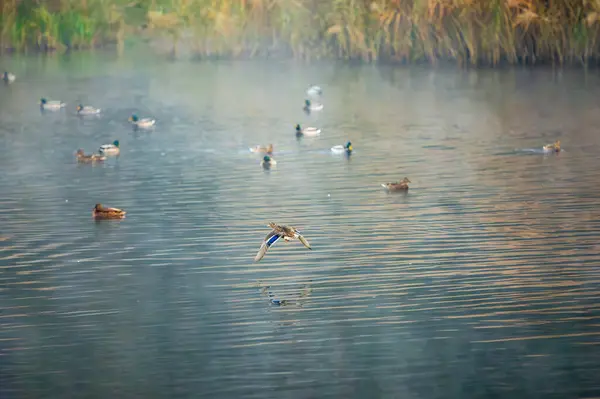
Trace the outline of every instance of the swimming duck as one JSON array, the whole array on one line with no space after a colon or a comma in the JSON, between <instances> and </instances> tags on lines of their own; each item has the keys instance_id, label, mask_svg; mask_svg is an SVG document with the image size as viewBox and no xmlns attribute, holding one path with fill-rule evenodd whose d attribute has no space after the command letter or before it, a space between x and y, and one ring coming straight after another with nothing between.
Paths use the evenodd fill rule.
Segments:
<instances>
[{"instance_id":1,"label":"swimming duck","mask_svg":"<svg viewBox=\"0 0 600 399\"><path fill-rule=\"evenodd\" d=\"M308 249L313 250L308 242L300 233L297 229L291 226L283 225L278 225L272 222L271 221L268 225L272 230L265 238L258 252L255 257L254 261L257 262L261 260L265 255L268 249L274 244L281 238L282 238L287 242L291 241L296 238Z\"/></svg>"},{"instance_id":2,"label":"swimming duck","mask_svg":"<svg viewBox=\"0 0 600 399\"><path fill-rule=\"evenodd\" d=\"M265 153L271 155L272 155L273 151L273 145L271 144L267 145L269 146L264 147L257 145L254 147L250 148L250 151L254 153Z\"/></svg>"},{"instance_id":3,"label":"swimming duck","mask_svg":"<svg viewBox=\"0 0 600 399\"><path fill-rule=\"evenodd\" d=\"M298 136L302 135L307 136L316 136L320 134L321 133L321 129L313 127L311 127L301 128L300 124L297 124L295 128L297 137Z\"/></svg>"},{"instance_id":4,"label":"swimming duck","mask_svg":"<svg viewBox=\"0 0 600 399\"><path fill-rule=\"evenodd\" d=\"M353 149L351 142L349 141L344 146L340 145L337 145L331 148L331 151L334 153L344 153L344 152L348 155L350 155L352 153Z\"/></svg>"},{"instance_id":5,"label":"swimming duck","mask_svg":"<svg viewBox=\"0 0 600 399\"><path fill-rule=\"evenodd\" d=\"M394 183L390 183L382 184L381 185L389 191L393 191L408 190L409 186L408 187L408 183L412 183L411 182L406 176L402 181Z\"/></svg>"},{"instance_id":6,"label":"swimming duck","mask_svg":"<svg viewBox=\"0 0 600 399\"><path fill-rule=\"evenodd\" d=\"M268 169L272 166L275 166L277 162L268 155L266 155L263 158L262 162L261 160L261 166L266 169Z\"/></svg>"},{"instance_id":7,"label":"swimming duck","mask_svg":"<svg viewBox=\"0 0 600 399\"><path fill-rule=\"evenodd\" d=\"M80 103L77 107L77 111L78 115L95 115L100 113L102 109L91 107L93 106L84 106Z\"/></svg>"},{"instance_id":8,"label":"swimming duck","mask_svg":"<svg viewBox=\"0 0 600 399\"><path fill-rule=\"evenodd\" d=\"M557 153L561 151L560 142L560 140L557 140L555 143L551 144L544 145L543 148L544 152L550 152L552 151L557 152Z\"/></svg>"},{"instance_id":9,"label":"swimming duck","mask_svg":"<svg viewBox=\"0 0 600 399\"><path fill-rule=\"evenodd\" d=\"M318 103L314 104L309 99L305 99L305 104L303 108L306 112L310 113L310 111L319 111L323 109L323 105L322 103Z\"/></svg>"},{"instance_id":10,"label":"swimming duck","mask_svg":"<svg viewBox=\"0 0 600 399\"><path fill-rule=\"evenodd\" d=\"M322 94L322 90L319 86L315 85L310 85L306 92L307 95L315 97L317 96L321 96Z\"/></svg>"},{"instance_id":11,"label":"swimming duck","mask_svg":"<svg viewBox=\"0 0 600 399\"><path fill-rule=\"evenodd\" d=\"M79 149L76 153L76 157L78 162L83 163L92 163L105 161L106 157L101 155L96 154L86 155L85 154L83 149Z\"/></svg>"},{"instance_id":12,"label":"swimming duck","mask_svg":"<svg viewBox=\"0 0 600 399\"><path fill-rule=\"evenodd\" d=\"M97 219L121 219L125 217L126 212L120 209L116 208L107 208L98 203L93 209L92 216Z\"/></svg>"},{"instance_id":13,"label":"swimming duck","mask_svg":"<svg viewBox=\"0 0 600 399\"><path fill-rule=\"evenodd\" d=\"M112 144L109 144L101 145L99 149L99 153L105 155L119 155L120 151L119 142L119 140L115 140Z\"/></svg>"},{"instance_id":14,"label":"swimming duck","mask_svg":"<svg viewBox=\"0 0 600 399\"><path fill-rule=\"evenodd\" d=\"M55 100L51 101L49 101L45 98L41 98L40 101L40 106L42 109L49 110L57 110L62 108L66 106L66 104L60 101Z\"/></svg>"},{"instance_id":15,"label":"swimming duck","mask_svg":"<svg viewBox=\"0 0 600 399\"><path fill-rule=\"evenodd\" d=\"M15 75L6 71L5 70L2 76L2 80L6 83L11 83L15 81L16 77Z\"/></svg>"},{"instance_id":16,"label":"swimming duck","mask_svg":"<svg viewBox=\"0 0 600 399\"><path fill-rule=\"evenodd\" d=\"M156 120L149 118L145 118L139 119L137 115L133 114L129 119L129 120L134 126L142 128L149 128L155 125Z\"/></svg>"}]
</instances>

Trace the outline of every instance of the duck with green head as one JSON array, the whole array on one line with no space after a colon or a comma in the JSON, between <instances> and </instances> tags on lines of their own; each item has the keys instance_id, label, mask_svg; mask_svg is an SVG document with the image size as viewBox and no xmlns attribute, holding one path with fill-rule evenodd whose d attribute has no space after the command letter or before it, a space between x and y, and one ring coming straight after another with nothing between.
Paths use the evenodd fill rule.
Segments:
<instances>
[{"instance_id":1,"label":"duck with green head","mask_svg":"<svg viewBox=\"0 0 600 399\"><path fill-rule=\"evenodd\" d=\"M99 153L105 155L119 155L120 153L120 145L119 140L115 140L112 144L107 144L101 145L99 149Z\"/></svg>"},{"instance_id":2,"label":"duck with green head","mask_svg":"<svg viewBox=\"0 0 600 399\"><path fill-rule=\"evenodd\" d=\"M15 81L16 77L15 75L6 71L5 70L2 76L2 80L6 83L11 83Z\"/></svg>"},{"instance_id":3,"label":"duck with green head","mask_svg":"<svg viewBox=\"0 0 600 399\"><path fill-rule=\"evenodd\" d=\"M40 101L40 107L45 110L58 110L66 106L66 104L60 101L56 100L54 100L50 101L45 98L41 98Z\"/></svg>"},{"instance_id":4,"label":"duck with green head","mask_svg":"<svg viewBox=\"0 0 600 399\"><path fill-rule=\"evenodd\" d=\"M319 111L323 109L323 104L321 103L313 103L311 100L307 99L305 100L305 104L303 108L305 112L309 113L312 111Z\"/></svg>"},{"instance_id":5,"label":"duck with green head","mask_svg":"<svg viewBox=\"0 0 600 399\"><path fill-rule=\"evenodd\" d=\"M140 118L135 114L133 114L129 119L129 120L135 127L144 128L149 128L155 125L155 120L151 118Z\"/></svg>"},{"instance_id":6,"label":"duck with green head","mask_svg":"<svg viewBox=\"0 0 600 399\"><path fill-rule=\"evenodd\" d=\"M316 136L320 134L321 133L321 129L313 127L309 127L303 128L298 123L295 128L296 135L299 136Z\"/></svg>"},{"instance_id":7,"label":"duck with green head","mask_svg":"<svg viewBox=\"0 0 600 399\"><path fill-rule=\"evenodd\" d=\"M337 145L331 148L331 152L338 154L347 153L345 154L349 155L352 153L353 149L352 145L350 141L349 141L344 145Z\"/></svg>"},{"instance_id":8,"label":"duck with green head","mask_svg":"<svg viewBox=\"0 0 600 399\"><path fill-rule=\"evenodd\" d=\"M80 115L96 115L100 113L101 109L90 106L85 106L81 104L79 104L76 109L79 116Z\"/></svg>"},{"instance_id":9,"label":"duck with green head","mask_svg":"<svg viewBox=\"0 0 600 399\"><path fill-rule=\"evenodd\" d=\"M261 166L266 169L268 169L272 166L274 166L278 163L275 160L268 155L266 155L263 158L262 162L261 160Z\"/></svg>"}]
</instances>

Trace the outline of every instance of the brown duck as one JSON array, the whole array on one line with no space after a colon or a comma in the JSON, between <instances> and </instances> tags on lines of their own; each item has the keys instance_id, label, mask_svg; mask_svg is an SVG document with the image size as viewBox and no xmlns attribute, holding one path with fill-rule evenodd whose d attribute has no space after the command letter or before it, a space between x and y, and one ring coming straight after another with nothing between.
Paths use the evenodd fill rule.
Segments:
<instances>
[{"instance_id":1,"label":"brown duck","mask_svg":"<svg viewBox=\"0 0 600 399\"><path fill-rule=\"evenodd\" d=\"M557 140L556 142L552 144L548 144L543 146L543 150L546 152L552 152L550 151L557 152L557 153L561 151L561 145L560 140Z\"/></svg>"},{"instance_id":2,"label":"brown duck","mask_svg":"<svg viewBox=\"0 0 600 399\"><path fill-rule=\"evenodd\" d=\"M126 212L118 208L109 208L105 207L100 204L96 204L93 210L93 217L97 219L121 219L125 217Z\"/></svg>"},{"instance_id":3,"label":"brown duck","mask_svg":"<svg viewBox=\"0 0 600 399\"><path fill-rule=\"evenodd\" d=\"M260 261L265 255L268 249L274 244L281 238L282 238L287 242L291 241L296 238L308 249L313 250L308 242L300 233L297 229L291 226L282 225L278 225L272 222L271 221L268 225L272 230L265 238L254 260L256 262Z\"/></svg>"},{"instance_id":4,"label":"brown duck","mask_svg":"<svg viewBox=\"0 0 600 399\"><path fill-rule=\"evenodd\" d=\"M394 183L390 183L380 184L389 191L405 191L409 189L408 183L412 183L411 182L406 176L402 181Z\"/></svg>"},{"instance_id":5,"label":"brown duck","mask_svg":"<svg viewBox=\"0 0 600 399\"><path fill-rule=\"evenodd\" d=\"M85 155L83 149L79 149L76 154L77 161L81 163L90 163L101 162L105 160L106 158L105 156L97 154Z\"/></svg>"},{"instance_id":6,"label":"brown duck","mask_svg":"<svg viewBox=\"0 0 600 399\"><path fill-rule=\"evenodd\" d=\"M273 144L269 144L269 145L265 147L258 145L254 147L250 148L250 151L256 153L264 153L270 155L274 154L273 153Z\"/></svg>"}]
</instances>

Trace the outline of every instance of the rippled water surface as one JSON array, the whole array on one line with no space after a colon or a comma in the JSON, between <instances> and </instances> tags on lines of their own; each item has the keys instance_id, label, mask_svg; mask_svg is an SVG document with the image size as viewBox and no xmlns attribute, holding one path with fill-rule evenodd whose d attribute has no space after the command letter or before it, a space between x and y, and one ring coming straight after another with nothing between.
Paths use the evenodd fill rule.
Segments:
<instances>
[{"instance_id":1,"label":"rippled water surface","mask_svg":"<svg viewBox=\"0 0 600 399\"><path fill-rule=\"evenodd\" d=\"M541 70L483 71L428 70L254 62L170 63L142 56L118 60L100 54L53 58L4 59L4 64L18 75L14 85L0 87L0 398L159 397L256 398L461 398L471 397L582 398L600 397L600 80L594 72ZM271 221L298 227L314 247L309 252L298 241L277 243L259 264L252 262ZM88 153L119 138L122 155L99 165L77 165L73 153L80 147ZM311 82L323 86L324 111L307 115L302 110L305 90ZM90 211L96 202L127 210L126 220L93 222ZM277 167L264 172L248 147L273 142ZM154 131L134 131L126 120L133 113L158 119ZM407 176L413 181L407 194L388 194L380 185ZM36 104L42 96L67 102L66 110L41 114ZM294 124L322 127L321 137L295 139ZM104 109L101 117L78 118L74 107L80 102ZM356 152L349 158L329 153L331 146L351 140ZM564 152L544 155L541 145L560 139Z\"/></svg>"}]
</instances>

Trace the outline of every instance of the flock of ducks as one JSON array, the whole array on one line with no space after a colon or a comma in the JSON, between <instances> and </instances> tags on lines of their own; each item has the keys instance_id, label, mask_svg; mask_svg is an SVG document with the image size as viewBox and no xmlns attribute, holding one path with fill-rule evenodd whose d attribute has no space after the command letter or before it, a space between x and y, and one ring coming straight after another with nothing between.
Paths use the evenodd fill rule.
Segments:
<instances>
[{"instance_id":1,"label":"flock of ducks","mask_svg":"<svg viewBox=\"0 0 600 399\"><path fill-rule=\"evenodd\" d=\"M108 156L119 156L120 152L119 140L115 140L110 144L104 144L99 147L97 153L86 155L83 149L78 149L75 154L76 160L80 163L92 164L105 161ZM105 207L101 204L96 204L91 212L94 219L121 219L125 217L126 212L119 208ZM128 120L134 128L148 129L153 127L156 123L155 119L149 118L140 118L133 113ZM58 100L49 100L42 97L39 104L41 111L58 111L66 107L66 103ZM93 107L89 105L77 104L76 109L77 115L83 116L98 115L101 113L101 109ZM13 83L16 79L15 75L5 70L2 75L2 80L7 84Z\"/></svg>"},{"instance_id":2,"label":"flock of ducks","mask_svg":"<svg viewBox=\"0 0 600 399\"><path fill-rule=\"evenodd\" d=\"M308 249L312 250L310 244L295 227L269 222L268 227L272 229L263 240L259 250L254 259L255 263L259 261L266 255L269 248L282 238L287 242L297 239ZM78 163L94 163L106 161L107 156L120 156L120 150L119 139L110 144L105 144L100 146L97 153L86 155L83 149L78 149L75 155ZM323 105L320 99L323 92L319 86L311 85L306 92L311 99L305 99L304 112L322 111ZM123 219L127 213L121 209L104 206L98 203L93 208L92 215L94 219ZM273 143L266 146L258 145L249 149L254 153L265 154L260 165L267 170L278 163L273 159ZM148 129L154 127L156 123L155 119L149 118L140 118L134 114L129 117L128 121L136 128ZM405 176L401 181L380 184L388 191L408 191L411 181ZM40 98L40 110L56 111L66 107L65 102ZM321 129L314 127L303 127L298 123L295 128L295 133L297 137L307 136L312 137L320 135ZM76 108L77 114L83 116L101 114L101 109L79 103ZM354 150L352 144L349 140L345 145L337 145L331 148L331 152L350 156ZM561 152L560 139L554 143L543 145L543 152ZM13 74L6 71L2 74L2 80L8 84L14 82L17 77Z\"/></svg>"},{"instance_id":3,"label":"flock of ducks","mask_svg":"<svg viewBox=\"0 0 600 399\"><path fill-rule=\"evenodd\" d=\"M287 242L297 239L308 249L312 250L311 246L301 233L294 226L280 225L270 221L268 227L272 228L263 240L259 250L254 259L255 262L259 262L266 254L269 248L282 238ZM306 94L313 99L305 99L304 111L308 113L315 111L321 111L324 107L320 100L323 93L322 89L318 86L311 85L307 90ZM265 154L260 164L263 168L268 169L278 164L272 157L273 153L273 143L266 146L257 145L248 149L252 152ZM314 127L303 127L298 123L295 128L295 133L297 137L307 136L308 137L314 137L320 135L321 129ZM382 184L388 191L407 191L410 180L405 177L402 181ZM353 151L352 143L349 141L344 145L337 145L331 148L332 153L351 155Z\"/></svg>"}]
</instances>

